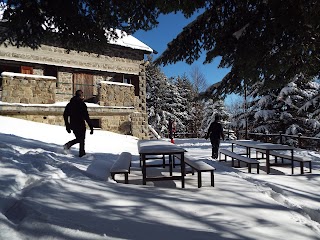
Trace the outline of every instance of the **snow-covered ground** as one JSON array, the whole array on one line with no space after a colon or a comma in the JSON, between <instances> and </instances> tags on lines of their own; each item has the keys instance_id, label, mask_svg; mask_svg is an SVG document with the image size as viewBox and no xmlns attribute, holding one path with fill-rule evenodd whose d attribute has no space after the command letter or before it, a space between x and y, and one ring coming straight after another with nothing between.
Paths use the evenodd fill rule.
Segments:
<instances>
[{"instance_id":1,"label":"snow-covered ground","mask_svg":"<svg viewBox=\"0 0 320 240\"><path fill-rule=\"evenodd\" d=\"M95 131L93 135L87 134L86 145L87 156L81 158L77 157L79 148L75 147L67 154L62 151L62 145L73 138L73 134L68 134L63 127L43 124L0 116L0 239L40 239L88 239L92 240L105 239L212 239L320 239L320 155L314 152L306 151L299 153L313 157L313 173L291 175L290 167L272 167L272 174L266 175L262 162L261 174L256 174L254 168L252 174L247 173L247 168L232 168L229 163L210 160L210 143L203 139L176 139L176 144L186 149L189 153L202 159L215 167L215 187L210 187L210 176L204 173L203 188L197 189L197 175L186 175L186 188L182 190L180 181L150 182L145 186L141 185L141 173L136 138L103 131ZM133 165L132 172L129 176L129 184L121 183L122 176L116 176L120 183L110 180L109 169L122 151L130 151L133 155ZM226 148L230 147L229 142L223 142L221 147ZM167 174L167 170L159 169L160 174ZM300 173L297 167L294 173Z\"/></svg>"}]
</instances>

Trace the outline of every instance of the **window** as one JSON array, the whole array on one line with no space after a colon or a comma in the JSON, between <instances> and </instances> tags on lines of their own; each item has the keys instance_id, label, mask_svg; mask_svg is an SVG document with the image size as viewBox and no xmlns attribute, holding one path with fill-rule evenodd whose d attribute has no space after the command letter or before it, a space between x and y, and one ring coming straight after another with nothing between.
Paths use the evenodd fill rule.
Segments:
<instances>
[{"instance_id":1,"label":"window","mask_svg":"<svg viewBox=\"0 0 320 240\"><path fill-rule=\"evenodd\" d=\"M45 66L44 71L44 76L48 76L57 77L57 67L53 66Z\"/></svg>"},{"instance_id":2,"label":"window","mask_svg":"<svg viewBox=\"0 0 320 240\"><path fill-rule=\"evenodd\" d=\"M123 83L131 84L131 78L127 76L124 76L123 81Z\"/></svg>"},{"instance_id":3,"label":"window","mask_svg":"<svg viewBox=\"0 0 320 240\"><path fill-rule=\"evenodd\" d=\"M101 128L101 119L91 119L91 122L94 128Z\"/></svg>"},{"instance_id":4,"label":"window","mask_svg":"<svg viewBox=\"0 0 320 240\"><path fill-rule=\"evenodd\" d=\"M139 96L139 76L135 75L118 74L117 74L113 77L113 81L118 82L120 82L134 85L135 96Z\"/></svg>"},{"instance_id":5,"label":"window","mask_svg":"<svg viewBox=\"0 0 320 240\"><path fill-rule=\"evenodd\" d=\"M27 66L21 66L21 73L24 74L33 74L33 67Z\"/></svg>"},{"instance_id":6,"label":"window","mask_svg":"<svg viewBox=\"0 0 320 240\"><path fill-rule=\"evenodd\" d=\"M139 96L140 89L139 86L139 76L134 75L134 76L131 77L131 84L134 85L135 96Z\"/></svg>"}]
</instances>

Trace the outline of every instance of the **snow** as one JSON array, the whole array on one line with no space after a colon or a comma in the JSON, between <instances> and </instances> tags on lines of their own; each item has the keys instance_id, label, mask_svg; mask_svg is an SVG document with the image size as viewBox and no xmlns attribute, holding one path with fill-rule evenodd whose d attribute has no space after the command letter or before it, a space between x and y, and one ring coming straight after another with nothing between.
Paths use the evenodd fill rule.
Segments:
<instances>
[{"instance_id":1,"label":"snow","mask_svg":"<svg viewBox=\"0 0 320 240\"><path fill-rule=\"evenodd\" d=\"M185 189L181 189L181 181L148 182L146 186L142 185L137 144L137 138L104 131L95 130L93 135L87 134L86 143L87 155L81 158L77 157L78 145L65 154L62 149L62 145L73 138L73 134L68 134L64 127L44 124L0 116L0 231L0 239L20 240L31 239L47 240L68 239L143 239L280 239L320 239L320 167L319 152L301 151L299 155L313 157L313 173L291 175L289 166L272 167L272 173L267 176L263 163L259 174L248 173L246 168L232 168L229 163L214 161L209 159L211 151L209 141L202 139L174 139L177 145L186 149L188 153L201 159L215 167L215 187L211 187L209 174L203 173L203 188L197 189L197 175L187 174ZM115 179L120 179L120 184L110 179L109 170L121 152L125 151L133 154L132 170L129 176L129 184L123 184L123 176L117 174ZM231 148L230 143L226 141L221 144L221 148ZM164 176L169 171L165 169L158 169Z\"/></svg>"},{"instance_id":2,"label":"snow","mask_svg":"<svg viewBox=\"0 0 320 240\"><path fill-rule=\"evenodd\" d=\"M129 87L134 85L131 84L118 82L106 81L100 81L100 83L103 83L111 85L117 85L124 86L128 86Z\"/></svg>"},{"instance_id":3,"label":"snow","mask_svg":"<svg viewBox=\"0 0 320 240\"><path fill-rule=\"evenodd\" d=\"M133 49L137 49L146 51L150 53L154 52L152 51L154 50L141 41L131 35L130 35L123 31L116 29L116 33L118 36L118 38L117 39L109 38L109 43L121 46L128 47Z\"/></svg>"},{"instance_id":4,"label":"snow","mask_svg":"<svg viewBox=\"0 0 320 240\"><path fill-rule=\"evenodd\" d=\"M38 79L49 79L56 80L56 77L48 76L37 75L29 74L14 73L12 72L2 72L1 75L2 76L17 77L15 76L22 77L28 77Z\"/></svg>"}]
</instances>

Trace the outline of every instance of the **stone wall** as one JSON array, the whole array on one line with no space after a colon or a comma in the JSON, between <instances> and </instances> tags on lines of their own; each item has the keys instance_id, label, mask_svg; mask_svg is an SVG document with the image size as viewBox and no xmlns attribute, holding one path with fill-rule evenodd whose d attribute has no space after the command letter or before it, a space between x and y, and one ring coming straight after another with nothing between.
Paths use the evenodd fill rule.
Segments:
<instances>
[{"instance_id":1,"label":"stone wall","mask_svg":"<svg viewBox=\"0 0 320 240\"><path fill-rule=\"evenodd\" d=\"M56 93L56 101L58 102L62 102L69 101L73 95L73 75L71 72L67 72L59 71L57 75L58 75Z\"/></svg>"},{"instance_id":2,"label":"stone wall","mask_svg":"<svg viewBox=\"0 0 320 240\"><path fill-rule=\"evenodd\" d=\"M1 101L9 103L15 103L38 104L50 104L55 103L56 83L56 78L54 77L39 76L33 75L13 73L4 72L1 74L2 78L2 96Z\"/></svg>"},{"instance_id":3,"label":"stone wall","mask_svg":"<svg viewBox=\"0 0 320 240\"><path fill-rule=\"evenodd\" d=\"M134 86L130 84L119 83L106 81L101 81L100 84L98 91L98 101L100 106L110 106L129 107L133 107L134 105Z\"/></svg>"},{"instance_id":4,"label":"stone wall","mask_svg":"<svg viewBox=\"0 0 320 240\"><path fill-rule=\"evenodd\" d=\"M130 115L126 115L120 116L122 115L112 115L114 116L102 117L100 118L101 122L101 128L106 130L109 131L118 133L125 134L127 135L132 133L131 126L131 120Z\"/></svg>"},{"instance_id":5,"label":"stone wall","mask_svg":"<svg viewBox=\"0 0 320 240\"><path fill-rule=\"evenodd\" d=\"M132 132L132 136L136 136L140 139L149 139L148 118L148 116L146 110L146 79L145 66L141 64L140 66L139 79L139 96L136 96L134 100L134 108L136 112L132 114L131 113Z\"/></svg>"}]
</instances>

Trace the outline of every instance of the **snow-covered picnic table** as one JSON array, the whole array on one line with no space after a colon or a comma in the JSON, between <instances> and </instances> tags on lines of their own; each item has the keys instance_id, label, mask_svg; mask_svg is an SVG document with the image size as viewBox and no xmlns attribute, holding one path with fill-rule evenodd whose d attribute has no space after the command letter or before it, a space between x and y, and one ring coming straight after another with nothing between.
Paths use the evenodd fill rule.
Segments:
<instances>
[{"instance_id":1,"label":"snow-covered picnic table","mask_svg":"<svg viewBox=\"0 0 320 240\"><path fill-rule=\"evenodd\" d=\"M294 153L294 151L295 147L286 145L279 144L267 143L249 140L231 140L232 146L232 152L235 144L236 145L246 147L247 156L250 157L251 149L265 150L266 156L266 166L267 174L271 173L270 172L270 151L281 150L287 150L291 152L291 161L293 165Z\"/></svg>"},{"instance_id":2,"label":"snow-covered picnic table","mask_svg":"<svg viewBox=\"0 0 320 240\"><path fill-rule=\"evenodd\" d=\"M138 140L138 151L140 155L141 164L142 164L143 185L146 185L146 181L152 181L175 180L181 180L181 185L183 189L185 185L184 177L185 175L185 166L184 155L185 149L181 148L176 145L166 141L162 140ZM148 159L154 159L147 156L152 156L156 155L161 155L163 156L168 155L169 159L169 166L170 176L165 176L147 177L147 173L146 171L148 167L157 167L166 165L164 163L160 165L154 164L147 164ZM181 176L173 176L172 172L173 164L172 157L175 153L175 155L180 155L181 169L180 167Z\"/></svg>"}]
</instances>

